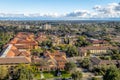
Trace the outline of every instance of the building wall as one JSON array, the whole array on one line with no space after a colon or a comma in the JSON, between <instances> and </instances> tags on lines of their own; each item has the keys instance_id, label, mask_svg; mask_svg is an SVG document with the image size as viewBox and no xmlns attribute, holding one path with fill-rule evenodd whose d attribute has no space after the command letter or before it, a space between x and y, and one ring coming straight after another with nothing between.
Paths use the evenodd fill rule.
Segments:
<instances>
[{"instance_id":1,"label":"building wall","mask_svg":"<svg viewBox=\"0 0 120 80\"><path fill-rule=\"evenodd\" d=\"M97 53L106 53L108 51L106 50L89 50L91 54L92 53L94 54Z\"/></svg>"}]
</instances>

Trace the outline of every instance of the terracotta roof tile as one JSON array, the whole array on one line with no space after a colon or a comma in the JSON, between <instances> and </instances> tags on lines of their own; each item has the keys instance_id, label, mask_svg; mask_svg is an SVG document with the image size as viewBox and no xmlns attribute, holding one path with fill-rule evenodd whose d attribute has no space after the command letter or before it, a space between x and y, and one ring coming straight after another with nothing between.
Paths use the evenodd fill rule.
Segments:
<instances>
[{"instance_id":1,"label":"terracotta roof tile","mask_svg":"<svg viewBox=\"0 0 120 80\"><path fill-rule=\"evenodd\" d=\"M0 58L0 64L15 64L26 63L30 63L30 61L25 57L7 57L3 58Z\"/></svg>"}]
</instances>

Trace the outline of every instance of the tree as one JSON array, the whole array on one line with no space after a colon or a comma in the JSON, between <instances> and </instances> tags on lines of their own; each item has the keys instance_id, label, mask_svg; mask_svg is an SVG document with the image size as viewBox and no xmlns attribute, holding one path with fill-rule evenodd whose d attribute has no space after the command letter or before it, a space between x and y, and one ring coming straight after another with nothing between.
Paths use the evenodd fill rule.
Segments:
<instances>
[{"instance_id":1,"label":"tree","mask_svg":"<svg viewBox=\"0 0 120 80\"><path fill-rule=\"evenodd\" d=\"M111 54L119 54L120 52L119 50L117 50L111 49Z\"/></svg>"},{"instance_id":2,"label":"tree","mask_svg":"<svg viewBox=\"0 0 120 80\"><path fill-rule=\"evenodd\" d=\"M113 54L112 57L112 59L116 60L120 60L120 54Z\"/></svg>"},{"instance_id":3,"label":"tree","mask_svg":"<svg viewBox=\"0 0 120 80\"><path fill-rule=\"evenodd\" d=\"M7 77L8 73L8 68L4 66L0 66L0 80L3 80Z\"/></svg>"},{"instance_id":4,"label":"tree","mask_svg":"<svg viewBox=\"0 0 120 80\"><path fill-rule=\"evenodd\" d=\"M78 51L76 47L77 46L68 46L67 49L66 54L67 52L67 56L74 57L72 56L77 56L78 55Z\"/></svg>"},{"instance_id":5,"label":"tree","mask_svg":"<svg viewBox=\"0 0 120 80\"><path fill-rule=\"evenodd\" d=\"M81 80L83 75L82 74L82 73L78 71L74 71L76 72L72 73L72 75L71 75L74 80Z\"/></svg>"},{"instance_id":6,"label":"tree","mask_svg":"<svg viewBox=\"0 0 120 80\"><path fill-rule=\"evenodd\" d=\"M60 50L65 52L66 50L67 52L67 45L61 44L57 46Z\"/></svg>"},{"instance_id":7,"label":"tree","mask_svg":"<svg viewBox=\"0 0 120 80\"><path fill-rule=\"evenodd\" d=\"M64 42L65 44L69 44L70 40L69 38L64 38Z\"/></svg>"},{"instance_id":8,"label":"tree","mask_svg":"<svg viewBox=\"0 0 120 80\"><path fill-rule=\"evenodd\" d=\"M95 66L93 69L93 73L94 71L95 75L104 75L106 71L108 68L108 66L107 65L103 65L101 66ZM111 64L111 66L112 66L112 65Z\"/></svg>"},{"instance_id":9,"label":"tree","mask_svg":"<svg viewBox=\"0 0 120 80\"><path fill-rule=\"evenodd\" d=\"M115 59L120 60L120 51L118 50L111 50L111 58L117 60Z\"/></svg>"},{"instance_id":10,"label":"tree","mask_svg":"<svg viewBox=\"0 0 120 80\"><path fill-rule=\"evenodd\" d=\"M19 64L21 65L17 65L19 66L13 70L12 77L13 80L32 80L33 79L33 75L35 71L33 69L35 68L33 68L29 65Z\"/></svg>"},{"instance_id":11,"label":"tree","mask_svg":"<svg viewBox=\"0 0 120 80\"><path fill-rule=\"evenodd\" d=\"M45 40L47 41L43 41L41 44L41 46L45 46L49 47L49 48L53 46L52 41L50 40Z\"/></svg>"},{"instance_id":12,"label":"tree","mask_svg":"<svg viewBox=\"0 0 120 80\"><path fill-rule=\"evenodd\" d=\"M88 58L84 58L82 61L81 65L83 66L81 67L88 68L90 63L90 62Z\"/></svg>"},{"instance_id":13,"label":"tree","mask_svg":"<svg viewBox=\"0 0 120 80\"><path fill-rule=\"evenodd\" d=\"M8 43L9 40L10 42L10 38L11 39L13 34L8 32L1 32L0 30L0 52L2 50L3 44L4 46L7 42Z\"/></svg>"},{"instance_id":14,"label":"tree","mask_svg":"<svg viewBox=\"0 0 120 80\"><path fill-rule=\"evenodd\" d=\"M40 56L40 52L41 53L44 51L40 48L36 49L32 49L31 51L31 54L35 56Z\"/></svg>"},{"instance_id":15,"label":"tree","mask_svg":"<svg viewBox=\"0 0 120 80\"><path fill-rule=\"evenodd\" d=\"M76 66L76 64L72 62L69 62L65 64L65 70L69 72L73 72L71 71L75 70Z\"/></svg>"},{"instance_id":16,"label":"tree","mask_svg":"<svg viewBox=\"0 0 120 80\"><path fill-rule=\"evenodd\" d=\"M120 69L119 69L116 67L110 67L106 72L104 76L103 75L103 80L119 80L120 78Z\"/></svg>"},{"instance_id":17,"label":"tree","mask_svg":"<svg viewBox=\"0 0 120 80\"><path fill-rule=\"evenodd\" d=\"M102 80L100 78L94 77L93 76L92 80Z\"/></svg>"},{"instance_id":18,"label":"tree","mask_svg":"<svg viewBox=\"0 0 120 80\"><path fill-rule=\"evenodd\" d=\"M87 41L85 37L81 36L79 37L78 38L75 44L76 46L83 47L90 45L90 42Z\"/></svg>"}]
</instances>

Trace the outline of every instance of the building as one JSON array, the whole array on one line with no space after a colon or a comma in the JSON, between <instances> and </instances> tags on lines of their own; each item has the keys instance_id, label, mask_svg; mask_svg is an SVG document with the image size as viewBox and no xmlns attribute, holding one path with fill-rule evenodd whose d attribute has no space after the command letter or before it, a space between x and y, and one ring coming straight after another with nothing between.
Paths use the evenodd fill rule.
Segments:
<instances>
[{"instance_id":1,"label":"building","mask_svg":"<svg viewBox=\"0 0 120 80\"><path fill-rule=\"evenodd\" d=\"M51 29L51 25L49 24L45 24L42 29L45 30L50 30Z\"/></svg>"},{"instance_id":2,"label":"building","mask_svg":"<svg viewBox=\"0 0 120 80\"><path fill-rule=\"evenodd\" d=\"M79 53L81 57L86 56L87 56L87 53L96 54L104 54L111 50L118 50L118 47L108 46L91 46L93 45L85 47L80 47L79 49Z\"/></svg>"},{"instance_id":3,"label":"building","mask_svg":"<svg viewBox=\"0 0 120 80\"><path fill-rule=\"evenodd\" d=\"M16 66L18 64L27 64L31 63L31 61L30 52L28 51L19 51L16 47L11 44L10 44L6 45L6 46L0 54L0 65L11 67L9 66Z\"/></svg>"},{"instance_id":4,"label":"building","mask_svg":"<svg viewBox=\"0 0 120 80\"><path fill-rule=\"evenodd\" d=\"M13 44L16 48L17 46L17 49L24 51L25 50L37 49L38 47L38 43L39 42L35 41L34 37L35 38L33 33L21 32L20 32L13 38L15 39L12 39L9 43L9 44Z\"/></svg>"},{"instance_id":5,"label":"building","mask_svg":"<svg viewBox=\"0 0 120 80\"><path fill-rule=\"evenodd\" d=\"M38 47L38 41L37 43L34 39L34 34L32 33L23 32L19 32L7 45L5 45L3 50L0 54L0 65L7 66L17 66L17 64L27 64L31 63L31 55L30 50L33 49L37 49Z\"/></svg>"},{"instance_id":6,"label":"building","mask_svg":"<svg viewBox=\"0 0 120 80\"><path fill-rule=\"evenodd\" d=\"M39 32L36 38L35 39L36 41L40 43L47 40L47 37L45 33Z\"/></svg>"},{"instance_id":7,"label":"building","mask_svg":"<svg viewBox=\"0 0 120 80\"><path fill-rule=\"evenodd\" d=\"M93 46L109 46L109 43L108 42L104 40L94 39L87 39L92 45Z\"/></svg>"},{"instance_id":8,"label":"building","mask_svg":"<svg viewBox=\"0 0 120 80\"><path fill-rule=\"evenodd\" d=\"M65 64L67 61L65 53L58 51L56 51L52 53L48 51L44 53L44 58L35 58L34 61L35 64L38 64L38 66L37 66L39 70L44 71L49 71L59 69L60 70L64 70L65 66Z\"/></svg>"},{"instance_id":9,"label":"building","mask_svg":"<svg viewBox=\"0 0 120 80\"><path fill-rule=\"evenodd\" d=\"M61 39L59 37L52 35L50 35L53 45L54 46L59 45L61 43Z\"/></svg>"},{"instance_id":10,"label":"building","mask_svg":"<svg viewBox=\"0 0 120 80\"><path fill-rule=\"evenodd\" d=\"M115 42L119 42L120 44L120 35L117 36L110 39Z\"/></svg>"},{"instance_id":11,"label":"building","mask_svg":"<svg viewBox=\"0 0 120 80\"><path fill-rule=\"evenodd\" d=\"M113 64L120 68L120 60L102 60L96 57L91 57L90 59L91 63L91 67L99 67L105 65L109 66L109 65Z\"/></svg>"},{"instance_id":12,"label":"building","mask_svg":"<svg viewBox=\"0 0 120 80\"><path fill-rule=\"evenodd\" d=\"M13 66L17 66L19 64L30 64L30 62L28 58L23 56L19 57L0 57L0 65L3 66L9 67Z\"/></svg>"},{"instance_id":13,"label":"building","mask_svg":"<svg viewBox=\"0 0 120 80\"><path fill-rule=\"evenodd\" d=\"M88 55L86 54L100 54L98 55L106 53L111 50L117 50L120 48L116 47L115 47L111 45L106 41L104 40L92 39L88 39L88 40L91 44L91 45L84 47L80 47L78 48L80 56L83 57Z\"/></svg>"}]
</instances>

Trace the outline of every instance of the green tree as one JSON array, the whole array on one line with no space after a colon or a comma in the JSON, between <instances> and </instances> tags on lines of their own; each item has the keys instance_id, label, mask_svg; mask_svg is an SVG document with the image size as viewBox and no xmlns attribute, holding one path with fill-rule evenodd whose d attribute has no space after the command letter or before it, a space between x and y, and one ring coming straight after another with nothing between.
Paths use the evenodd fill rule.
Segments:
<instances>
[{"instance_id":1,"label":"green tree","mask_svg":"<svg viewBox=\"0 0 120 80\"><path fill-rule=\"evenodd\" d=\"M113 56L112 54L112 59L116 60L120 60L120 54L114 54Z\"/></svg>"},{"instance_id":2,"label":"green tree","mask_svg":"<svg viewBox=\"0 0 120 80\"><path fill-rule=\"evenodd\" d=\"M43 52L42 48L37 48L39 49L33 49L31 50L31 54L36 56L40 56L40 53L44 53Z\"/></svg>"},{"instance_id":3,"label":"green tree","mask_svg":"<svg viewBox=\"0 0 120 80\"><path fill-rule=\"evenodd\" d=\"M75 44L76 46L83 47L90 45L90 41L89 43L84 36L80 36L80 38L79 36Z\"/></svg>"},{"instance_id":4,"label":"green tree","mask_svg":"<svg viewBox=\"0 0 120 80\"><path fill-rule=\"evenodd\" d=\"M81 67L88 68L89 67L90 61L88 58L84 58L82 61L81 65L83 66Z\"/></svg>"},{"instance_id":5,"label":"green tree","mask_svg":"<svg viewBox=\"0 0 120 80\"><path fill-rule=\"evenodd\" d=\"M115 59L120 60L120 51L118 50L111 50L111 58L117 60Z\"/></svg>"},{"instance_id":6,"label":"green tree","mask_svg":"<svg viewBox=\"0 0 120 80\"><path fill-rule=\"evenodd\" d=\"M112 49L111 52L113 54L119 54L120 52L120 50L116 50Z\"/></svg>"},{"instance_id":7,"label":"green tree","mask_svg":"<svg viewBox=\"0 0 120 80\"><path fill-rule=\"evenodd\" d=\"M33 70L34 68L29 65L20 64L19 66L18 64L18 67L14 69L12 76L12 79L15 80L33 80L33 76L35 71Z\"/></svg>"},{"instance_id":8,"label":"green tree","mask_svg":"<svg viewBox=\"0 0 120 80\"><path fill-rule=\"evenodd\" d=\"M66 50L67 52L67 45L59 44L61 45L57 46L60 50L65 52Z\"/></svg>"},{"instance_id":9,"label":"green tree","mask_svg":"<svg viewBox=\"0 0 120 80\"><path fill-rule=\"evenodd\" d=\"M8 68L4 66L0 66L0 80L3 80L7 77L8 73Z\"/></svg>"},{"instance_id":10,"label":"green tree","mask_svg":"<svg viewBox=\"0 0 120 80\"><path fill-rule=\"evenodd\" d=\"M69 44L70 41L69 38L64 38L64 42L65 44Z\"/></svg>"},{"instance_id":11,"label":"green tree","mask_svg":"<svg viewBox=\"0 0 120 80\"><path fill-rule=\"evenodd\" d=\"M76 71L71 74L73 75L71 75L74 80L81 80L83 75L82 74L81 72L77 71Z\"/></svg>"},{"instance_id":12,"label":"green tree","mask_svg":"<svg viewBox=\"0 0 120 80\"><path fill-rule=\"evenodd\" d=\"M73 57L74 56L78 56L78 48L77 50L76 46L68 46L66 51L67 55L68 56Z\"/></svg>"},{"instance_id":13,"label":"green tree","mask_svg":"<svg viewBox=\"0 0 120 80\"><path fill-rule=\"evenodd\" d=\"M92 80L102 80L100 78L94 77L93 76Z\"/></svg>"},{"instance_id":14,"label":"green tree","mask_svg":"<svg viewBox=\"0 0 120 80\"><path fill-rule=\"evenodd\" d=\"M53 45L51 40L46 40L45 42L44 40L41 44L41 46L43 46L52 47Z\"/></svg>"},{"instance_id":15,"label":"green tree","mask_svg":"<svg viewBox=\"0 0 120 80\"><path fill-rule=\"evenodd\" d=\"M72 62L69 62L65 64L65 70L69 72L71 72L76 69L76 64Z\"/></svg>"},{"instance_id":16,"label":"green tree","mask_svg":"<svg viewBox=\"0 0 120 80\"><path fill-rule=\"evenodd\" d=\"M119 69L115 67L110 67L106 72L104 76L103 75L103 80L119 80L120 78L120 69Z\"/></svg>"}]
</instances>

